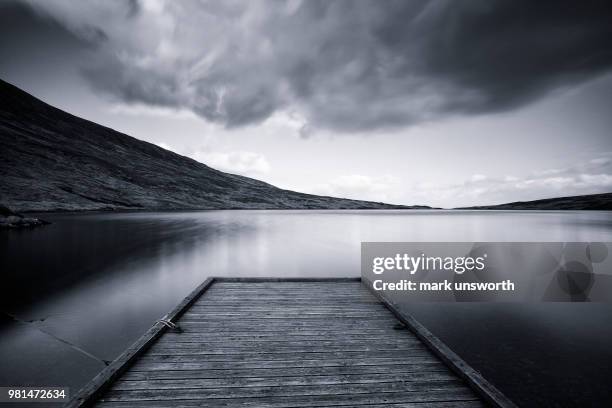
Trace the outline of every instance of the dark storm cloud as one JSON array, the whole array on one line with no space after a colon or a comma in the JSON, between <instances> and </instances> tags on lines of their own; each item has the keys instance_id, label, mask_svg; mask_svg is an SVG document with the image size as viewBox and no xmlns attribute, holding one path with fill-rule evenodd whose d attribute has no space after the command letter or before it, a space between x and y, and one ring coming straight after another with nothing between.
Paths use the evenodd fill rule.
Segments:
<instances>
[{"instance_id":1,"label":"dark storm cloud","mask_svg":"<svg viewBox=\"0 0 612 408\"><path fill-rule=\"evenodd\" d=\"M608 71L612 65L612 7L608 1L548 1L528 2L492 0L451 1L329 1L309 0L301 2L252 1L234 2L72 2L56 1L33 1L34 7L78 36L99 44L99 52L82 70L93 86L122 101L190 109L207 119L230 127L260 122L278 110L291 109L302 113L310 129L325 128L343 131L361 131L405 126L450 115L487 113L517 108L539 99L557 89L571 86Z\"/></svg>"},{"instance_id":2,"label":"dark storm cloud","mask_svg":"<svg viewBox=\"0 0 612 408\"><path fill-rule=\"evenodd\" d=\"M0 2L0 67L8 66L12 64L31 64L36 57L46 62L50 59L61 59L64 54L68 53L72 50L86 48L89 44L56 22L40 16L26 4L10 1Z\"/></svg>"},{"instance_id":3,"label":"dark storm cloud","mask_svg":"<svg viewBox=\"0 0 612 408\"><path fill-rule=\"evenodd\" d=\"M512 1L480 2L465 3L462 8L449 7L427 16L415 28L423 40L419 48L421 52L420 70L439 80L448 80L467 90L475 90L481 95L470 104L459 107L450 101L447 108L471 111L481 111L505 109L521 105L540 96L549 89L585 79L609 69L612 63L612 7L610 2L602 1L547 1L525 2ZM392 35L387 44L401 53L402 45L393 40L410 34L399 32ZM389 27L401 27L401 23L395 22Z\"/></svg>"}]
</instances>

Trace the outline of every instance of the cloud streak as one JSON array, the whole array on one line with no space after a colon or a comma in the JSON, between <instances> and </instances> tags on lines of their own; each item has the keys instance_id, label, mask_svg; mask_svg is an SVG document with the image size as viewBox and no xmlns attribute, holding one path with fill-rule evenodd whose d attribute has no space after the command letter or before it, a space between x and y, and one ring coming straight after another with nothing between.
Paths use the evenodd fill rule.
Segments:
<instances>
[{"instance_id":1,"label":"cloud streak","mask_svg":"<svg viewBox=\"0 0 612 408\"><path fill-rule=\"evenodd\" d=\"M612 158L608 154L571 167L540 170L521 177L509 175L501 177L493 177L477 174L460 183L443 185L424 182L408 187L406 193L411 197L433 200L435 206L439 203L451 201L461 203L456 206L480 204L481 205L508 203L508 197L515 197L510 201L524 201L563 196L567 196L608 192L612 190Z\"/></svg>"},{"instance_id":2,"label":"cloud streak","mask_svg":"<svg viewBox=\"0 0 612 408\"><path fill-rule=\"evenodd\" d=\"M219 152L215 151L199 150L190 156L196 160L206 164L216 169L227 172L252 177L260 177L268 174L271 167L266 157L259 153L244 151Z\"/></svg>"},{"instance_id":3,"label":"cloud streak","mask_svg":"<svg viewBox=\"0 0 612 408\"><path fill-rule=\"evenodd\" d=\"M325 129L347 132L360 132L402 127L454 115L470 115L510 110L529 104L554 91L580 83L610 70L612 59L608 41L612 36L612 15L610 2L589 1L580 3L559 1L523 2L499 0L478 0L458 3L444 0L424 1L264 1L183 2L156 0L123 2L50 0L28 2L39 14L55 21L81 39L96 45L91 59L84 64L83 73L93 87L115 97L119 102L189 110L208 120L230 128L259 123L281 111L296 110L305 120L304 130Z\"/></svg>"},{"instance_id":4,"label":"cloud streak","mask_svg":"<svg viewBox=\"0 0 612 408\"><path fill-rule=\"evenodd\" d=\"M396 202L401 188L400 180L390 175L386 175L378 177L356 174L338 176L327 183L317 185L307 191L315 194L360 199L385 202Z\"/></svg>"}]
</instances>

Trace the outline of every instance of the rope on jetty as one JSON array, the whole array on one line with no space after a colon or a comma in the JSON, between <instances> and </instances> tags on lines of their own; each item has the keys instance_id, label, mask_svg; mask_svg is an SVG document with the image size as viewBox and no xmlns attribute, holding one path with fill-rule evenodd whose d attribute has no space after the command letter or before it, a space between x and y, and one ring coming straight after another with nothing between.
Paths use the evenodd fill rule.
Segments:
<instances>
[{"instance_id":1,"label":"rope on jetty","mask_svg":"<svg viewBox=\"0 0 612 408\"><path fill-rule=\"evenodd\" d=\"M160 323L161 323L170 329L176 332L182 332L182 329L176 324L175 323L165 319L160 319L156 321Z\"/></svg>"}]
</instances>

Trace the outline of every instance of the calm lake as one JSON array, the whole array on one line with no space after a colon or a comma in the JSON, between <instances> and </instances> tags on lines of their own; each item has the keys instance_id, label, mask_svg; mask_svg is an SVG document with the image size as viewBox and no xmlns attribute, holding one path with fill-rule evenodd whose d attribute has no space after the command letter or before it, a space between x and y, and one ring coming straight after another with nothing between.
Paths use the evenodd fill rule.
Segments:
<instances>
[{"instance_id":1,"label":"calm lake","mask_svg":"<svg viewBox=\"0 0 612 408\"><path fill-rule=\"evenodd\" d=\"M208 276L306 276L311 277L360 276L360 242L365 241L612 241L612 212L413 211L368 211L210 211L153 213L45 214L53 224L36 230L0 232L0 269L2 273L2 313L0 317L0 385L68 386L75 392L159 319ZM407 310L476 369L521 406L586 406L583 398L589 398L593 406L612 406L612 304L576 303L505 304L465 303L461 304L413 304Z\"/></svg>"}]
</instances>

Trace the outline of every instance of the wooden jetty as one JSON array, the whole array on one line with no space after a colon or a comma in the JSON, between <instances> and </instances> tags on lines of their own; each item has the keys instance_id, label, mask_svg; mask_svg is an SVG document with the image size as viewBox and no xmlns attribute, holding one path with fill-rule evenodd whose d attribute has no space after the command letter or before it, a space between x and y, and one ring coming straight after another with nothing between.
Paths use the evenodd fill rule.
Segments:
<instances>
[{"instance_id":1,"label":"wooden jetty","mask_svg":"<svg viewBox=\"0 0 612 408\"><path fill-rule=\"evenodd\" d=\"M74 396L67 406L132 407L255 407L259 408L304 407L431 407L458 408L490 406L515 407L511 402L416 321L400 314L392 304L371 294L358 279L281 279L209 278L170 313L145 333L139 340ZM171 329L172 323L176 323L182 331Z\"/></svg>"}]
</instances>

